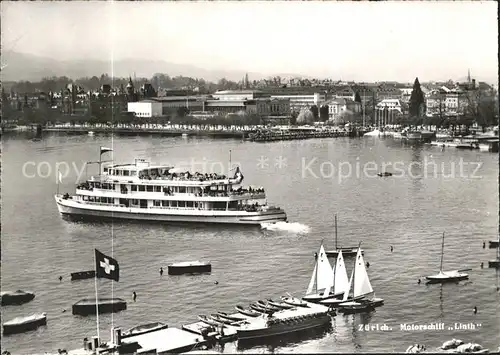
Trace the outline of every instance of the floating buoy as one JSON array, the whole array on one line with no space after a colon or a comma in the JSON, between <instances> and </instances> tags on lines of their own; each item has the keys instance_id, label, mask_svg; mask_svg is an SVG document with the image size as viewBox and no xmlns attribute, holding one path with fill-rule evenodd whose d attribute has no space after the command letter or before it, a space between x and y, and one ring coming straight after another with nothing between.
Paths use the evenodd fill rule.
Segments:
<instances>
[{"instance_id":1,"label":"floating buoy","mask_svg":"<svg viewBox=\"0 0 500 355\"><path fill-rule=\"evenodd\" d=\"M160 267L160 271L159 272L161 277L163 274L163 269L164 268Z\"/></svg>"},{"instance_id":2,"label":"floating buoy","mask_svg":"<svg viewBox=\"0 0 500 355\"><path fill-rule=\"evenodd\" d=\"M137 296L135 290L133 293L133 300L136 301Z\"/></svg>"},{"instance_id":3,"label":"floating buoy","mask_svg":"<svg viewBox=\"0 0 500 355\"><path fill-rule=\"evenodd\" d=\"M478 311L476 305L474 308L474 314L477 314Z\"/></svg>"}]
</instances>

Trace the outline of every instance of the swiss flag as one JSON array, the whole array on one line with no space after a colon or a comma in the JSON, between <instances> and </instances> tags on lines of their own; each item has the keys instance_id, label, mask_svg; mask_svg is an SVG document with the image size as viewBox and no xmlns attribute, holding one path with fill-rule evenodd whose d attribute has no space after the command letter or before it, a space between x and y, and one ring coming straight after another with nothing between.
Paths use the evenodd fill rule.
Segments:
<instances>
[{"instance_id":1,"label":"swiss flag","mask_svg":"<svg viewBox=\"0 0 500 355\"><path fill-rule=\"evenodd\" d=\"M96 264L95 268L96 272L96 278L105 278L113 280L119 282L119 267L118 262L114 259L100 252L99 250L95 249L95 260Z\"/></svg>"}]
</instances>

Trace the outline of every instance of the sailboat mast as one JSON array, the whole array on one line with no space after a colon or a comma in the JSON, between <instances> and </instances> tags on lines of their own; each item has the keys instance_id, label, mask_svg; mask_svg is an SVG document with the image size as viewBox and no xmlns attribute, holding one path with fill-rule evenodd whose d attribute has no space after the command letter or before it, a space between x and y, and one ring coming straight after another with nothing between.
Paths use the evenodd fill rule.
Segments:
<instances>
[{"instance_id":1,"label":"sailboat mast","mask_svg":"<svg viewBox=\"0 0 500 355\"><path fill-rule=\"evenodd\" d=\"M441 258L440 271L442 271L443 262L444 248L444 237L445 233L443 231L442 246Z\"/></svg>"},{"instance_id":2,"label":"sailboat mast","mask_svg":"<svg viewBox=\"0 0 500 355\"><path fill-rule=\"evenodd\" d=\"M335 213L335 247L336 251L338 249L337 242L337 216Z\"/></svg>"},{"instance_id":3,"label":"sailboat mast","mask_svg":"<svg viewBox=\"0 0 500 355\"><path fill-rule=\"evenodd\" d=\"M318 268L319 264L318 261L320 256L318 254L318 258L316 259L315 276L315 280L314 293L317 294L318 292Z\"/></svg>"}]
</instances>

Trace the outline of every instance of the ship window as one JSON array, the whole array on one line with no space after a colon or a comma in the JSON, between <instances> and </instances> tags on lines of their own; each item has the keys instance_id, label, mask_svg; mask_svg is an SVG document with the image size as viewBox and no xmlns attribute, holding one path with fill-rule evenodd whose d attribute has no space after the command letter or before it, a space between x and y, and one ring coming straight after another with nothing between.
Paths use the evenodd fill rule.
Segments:
<instances>
[{"instance_id":1,"label":"ship window","mask_svg":"<svg viewBox=\"0 0 500 355\"><path fill-rule=\"evenodd\" d=\"M135 191L133 192L137 191L137 185L131 185L131 191Z\"/></svg>"},{"instance_id":2,"label":"ship window","mask_svg":"<svg viewBox=\"0 0 500 355\"><path fill-rule=\"evenodd\" d=\"M159 200L154 200L154 206L156 207L160 207L161 205L161 201Z\"/></svg>"},{"instance_id":3,"label":"ship window","mask_svg":"<svg viewBox=\"0 0 500 355\"><path fill-rule=\"evenodd\" d=\"M137 186L139 187L139 191L145 191L145 187L146 186L142 185Z\"/></svg>"},{"instance_id":4,"label":"ship window","mask_svg":"<svg viewBox=\"0 0 500 355\"><path fill-rule=\"evenodd\" d=\"M186 193L186 187L181 186L180 188L179 186L179 193Z\"/></svg>"},{"instance_id":5,"label":"ship window","mask_svg":"<svg viewBox=\"0 0 500 355\"><path fill-rule=\"evenodd\" d=\"M161 192L162 191L161 186L154 186L155 193L156 192Z\"/></svg>"},{"instance_id":6,"label":"ship window","mask_svg":"<svg viewBox=\"0 0 500 355\"><path fill-rule=\"evenodd\" d=\"M83 196L83 201L88 201L88 196Z\"/></svg>"},{"instance_id":7,"label":"ship window","mask_svg":"<svg viewBox=\"0 0 500 355\"><path fill-rule=\"evenodd\" d=\"M192 208L194 206L193 201L187 201L186 204L187 207Z\"/></svg>"},{"instance_id":8,"label":"ship window","mask_svg":"<svg viewBox=\"0 0 500 355\"><path fill-rule=\"evenodd\" d=\"M106 173L108 172L108 168L106 167L104 167L104 171L103 169L104 173Z\"/></svg>"},{"instance_id":9,"label":"ship window","mask_svg":"<svg viewBox=\"0 0 500 355\"><path fill-rule=\"evenodd\" d=\"M179 201L178 203L178 207L186 207L186 205L185 201Z\"/></svg>"},{"instance_id":10,"label":"ship window","mask_svg":"<svg viewBox=\"0 0 500 355\"><path fill-rule=\"evenodd\" d=\"M164 200L162 202L162 206L164 207L168 207L168 201Z\"/></svg>"},{"instance_id":11,"label":"ship window","mask_svg":"<svg viewBox=\"0 0 500 355\"><path fill-rule=\"evenodd\" d=\"M129 176L129 172L130 171L126 170L124 171L123 172L124 177L125 176Z\"/></svg>"},{"instance_id":12,"label":"ship window","mask_svg":"<svg viewBox=\"0 0 500 355\"><path fill-rule=\"evenodd\" d=\"M178 203L177 205L177 201L171 201L171 207L177 207Z\"/></svg>"},{"instance_id":13,"label":"ship window","mask_svg":"<svg viewBox=\"0 0 500 355\"><path fill-rule=\"evenodd\" d=\"M153 192L153 186L151 185L147 185L146 190L148 192Z\"/></svg>"},{"instance_id":14,"label":"ship window","mask_svg":"<svg viewBox=\"0 0 500 355\"><path fill-rule=\"evenodd\" d=\"M137 171L131 171L130 174L130 176L136 176L137 175Z\"/></svg>"}]
</instances>

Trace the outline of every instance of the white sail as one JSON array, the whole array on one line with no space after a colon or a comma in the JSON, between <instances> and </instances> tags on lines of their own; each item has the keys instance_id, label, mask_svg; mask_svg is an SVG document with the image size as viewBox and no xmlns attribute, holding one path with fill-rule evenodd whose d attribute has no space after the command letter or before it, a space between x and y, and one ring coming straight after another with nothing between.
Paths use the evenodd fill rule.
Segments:
<instances>
[{"instance_id":1,"label":"white sail","mask_svg":"<svg viewBox=\"0 0 500 355\"><path fill-rule=\"evenodd\" d=\"M308 287L306 293L306 295L314 294L317 288L314 286L316 286L317 272L317 262L316 262L312 276Z\"/></svg>"},{"instance_id":2,"label":"white sail","mask_svg":"<svg viewBox=\"0 0 500 355\"><path fill-rule=\"evenodd\" d=\"M348 286L347 292L344 293L342 301L347 301L352 285L352 283L354 275L354 267L351 273L351 276L349 281Z\"/></svg>"},{"instance_id":3,"label":"white sail","mask_svg":"<svg viewBox=\"0 0 500 355\"><path fill-rule=\"evenodd\" d=\"M360 249L358 249L355 266L354 279L354 288L353 286L354 294L354 298L367 295L368 294L373 293L373 289L370 282L365 266L365 262Z\"/></svg>"},{"instance_id":4,"label":"white sail","mask_svg":"<svg viewBox=\"0 0 500 355\"><path fill-rule=\"evenodd\" d=\"M329 292L333 285L333 271L328 259L323 245L321 245L317 261L317 291L324 290Z\"/></svg>"},{"instance_id":5,"label":"white sail","mask_svg":"<svg viewBox=\"0 0 500 355\"><path fill-rule=\"evenodd\" d=\"M339 294L343 292L346 294L349 292L350 284L345 265L341 250L338 255L334 271L334 285L333 294Z\"/></svg>"}]
</instances>

